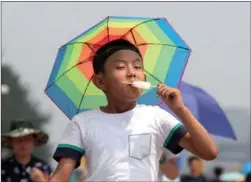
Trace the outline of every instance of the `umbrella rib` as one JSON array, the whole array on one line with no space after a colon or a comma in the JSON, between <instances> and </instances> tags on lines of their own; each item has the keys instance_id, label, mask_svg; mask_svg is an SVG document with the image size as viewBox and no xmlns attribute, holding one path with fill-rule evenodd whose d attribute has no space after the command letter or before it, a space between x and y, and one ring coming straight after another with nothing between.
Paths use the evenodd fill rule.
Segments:
<instances>
[{"instance_id":1,"label":"umbrella rib","mask_svg":"<svg viewBox=\"0 0 251 182\"><path fill-rule=\"evenodd\" d=\"M89 43L85 42L86 45L95 53L95 52L91 46L90 47Z\"/></svg>"},{"instance_id":2,"label":"umbrella rib","mask_svg":"<svg viewBox=\"0 0 251 182\"><path fill-rule=\"evenodd\" d=\"M140 43L142 44L137 44L135 45L137 46L152 45L159 45L166 46L175 47L186 50L190 50L189 48L181 47L183 46L178 46L170 44L162 43ZM101 45L91 43L87 42L75 42L73 43L72 43L66 45L77 44L85 44L94 52L95 52L90 45L96 46L100 47ZM131 29L130 31L132 34L133 38L136 44L136 41L136 40L134 35ZM65 44L63 47L66 46Z\"/></svg>"},{"instance_id":3,"label":"umbrella rib","mask_svg":"<svg viewBox=\"0 0 251 182\"><path fill-rule=\"evenodd\" d=\"M152 19L144 21L136 25L131 28L124 34L120 37L120 39L124 38L128 33L138 26L143 24L146 23L153 21L159 20L161 18L154 18L156 19Z\"/></svg>"},{"instance_id":4,"label":"umbrella rib","mask_svg":"<svg viewBox=\"0 0 251 182\"><path fill-rule=\"evenodd\" d=\"M174 47L186 50L189 50L189 48L181 47L182 46L177 46L169 44L161 43L143 43L141 44L137 44L137 46L151 45L155 45L166 46Z\"/></svg>"},{"instance_id":5,"label":"umbrella rib","mask_svg":"<svg viewBox=\"0 0 251 182\"><path fill-rule=\"evenodd\" d=\"M109 34L109 20L110 16L108 16L107 23L107 30L108 42L110 41Z\"/></svg>"},{"instance_id":6,"label":"umbrella rib","mask_svg":"<svg viewBox=\"0 0 251 182\"><path fill-rule=\"evenodd\" d=\"M66 46L76 44L85 44L89 46L92 50L93 50L90 46L91 45L95 46L99 46L100 48L100 45L87 42L71 42L73 43L66 44L61 47L60 48L60 49ZM88 45L88 44L89 44L90 45Z\"/></svg>"},{"instance_id":7,"label":"umbrella rib","mask_svg":"<svg viewBox=\"0 0 251 182\"><path fill-rule=\"evenodd\" d=\"M146 70L144 68L144 71L155 79L161 83L162 83L159 79L150 73Z\"/></svg>"},{"instance_id":8,"label":"umbrella rib","mask_svg":"<svg viewBox=\"0 0 251 182\"><path fill-rule=\"evenodd\" d=\"M47 90L61 78L68 72L74 68L75 67L82 64L86 63L90 61L90 59L94 58L92 57L87 58L89 59L84 60L73 66L67 70L55 80L44 90L46 91Z\"/></svg>"},{"instance_id":9,"label":"umbrella rib","mask_svg":"<svg viewBox=\"0 0 251 182\"><path fill-rule=\"evenodd\" d=\"M138 47L135 37L131 29L130 31L131 33L134 41L137 47Z\"/></svg>"},{"instance_id":10,"label":"umbrella rib","mask_svg":"<svg viewBox=\"0 0 251 182\"><path fill-rule=\"evenodd\" d=\"M79 113L80 109L81 106L84 99L85 94L90 84L93 77L93 74L87 85L81 98L81 100L78 108L77 115Z\"/></svg>"}]
</instances>

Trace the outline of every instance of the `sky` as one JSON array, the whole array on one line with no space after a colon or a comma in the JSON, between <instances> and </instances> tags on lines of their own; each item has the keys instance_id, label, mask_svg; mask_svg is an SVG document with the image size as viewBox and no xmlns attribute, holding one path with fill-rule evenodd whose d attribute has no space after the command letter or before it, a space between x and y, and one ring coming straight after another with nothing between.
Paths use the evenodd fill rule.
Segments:
<instances>
[{"instance_id":1,"label":"sky","mask_svg":"<svg viewBox=\"0 0 251 182\"><path fill-rule=\"evenodd\" d=\"M69 121L63 114L51 101L45 94L44 90L47 82L59 47L101 20L109 15L120 16L165 17L193 50L183 77L183 80L195 85L200 86L217 99L217 100L223 108L243 108L249 110L250 106L250 4L247 2L2 2L2 46L3 58L2 63L10 64L20 76L21 82L27 85L30 90L31 98L40 103L39 109L44 112L48 112L53 115L52 120L45 128L51 135L50 143L53 144L54 150L59 139L66 125Z\"/></svg>"}]
</instances>

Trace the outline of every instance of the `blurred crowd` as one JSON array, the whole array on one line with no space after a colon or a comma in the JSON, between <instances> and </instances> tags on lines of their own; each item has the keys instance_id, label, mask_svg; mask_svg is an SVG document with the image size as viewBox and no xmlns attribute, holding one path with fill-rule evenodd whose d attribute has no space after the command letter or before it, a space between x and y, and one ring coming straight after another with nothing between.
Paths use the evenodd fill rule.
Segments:
<instances>
[{"instance_id":1,"label":"blurred crowd","mask_svg":"<svg viewBox=\"0 0 251 182\"><path fill-rule=\"evenodd\" d=\"M36 147L46 144L48 140L48 135L42 131L38 130L34 128L31 122L27 121L18 121L12 123L9 132L2 134L2 146L10 148L14 154L12 156L4 159L2 157L1 176L2 182L12 182L10 181L19 182L17 181L24 182L32 181L31 171L33 167L39 168L45 175L49 177L53 172L49 164L48 164L42 159L40 159L34 156L33 153ZM213 171L214 176L209 178L204 174L205 170L205 166L203 160L195 156L190 156L187 160L187 164L190 171L186 174L180 174L177 160L179 156L168 153L164 153L161 158L160 163L160 175L159 180L162 181L196 182L223 182L227 181L238 182L251 182L250 175L250 161L246 164L245 169L237 171L226 172L223 168L219 166L214 168ZM71 182L78 182L85 181L88 177L88 163L87 159L83 156L80 162L80 166L76 169L74 171L72 175Z\"/></svg>"},{"instance_id":2,"label":"blurred crowd","mask_svg":"<svg viewBox=\"0 0 251 182\"><path fill-rule=\"evenodd\" d=\"M204 160L201 159L195 156L189 156L187 159L187 163L189 170L190 171L186 174L178 173L174 176L164 172L164 175L162 172L162 176L160 181L167 182L251 182L250 160L247 164L246 163L245 169L241 169L233 171L225 171L223 167L219 166L215 166L213 169L213 176L207 176L203 173L205 173L205 165ZM71 182L76 182L85 181L88 177L88 170L86 166L86 161L85 157L83 157L81 162L81 166L74 171ZM168 160L166 164L167 165L170 161ZM178 165L176 165L178 171Z\"/></svg>"}]
</instances>

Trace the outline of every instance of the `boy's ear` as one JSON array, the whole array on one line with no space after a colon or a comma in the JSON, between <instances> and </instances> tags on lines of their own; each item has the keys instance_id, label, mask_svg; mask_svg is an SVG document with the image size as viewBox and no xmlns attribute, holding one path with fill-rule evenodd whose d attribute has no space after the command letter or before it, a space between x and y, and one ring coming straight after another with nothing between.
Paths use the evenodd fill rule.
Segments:
<instances>
[{"instance_id":1,"label":"boy's ear","mask_svg":"<svg viewBox=\"0 0 251 182\"><path fill-rule=\"evenodd\" d=\"M104 91L106 90L105 84L103 76L103 74L97 74L93 76L92 80L95 86L101 90Z\"/></svg>"}]
</instances>

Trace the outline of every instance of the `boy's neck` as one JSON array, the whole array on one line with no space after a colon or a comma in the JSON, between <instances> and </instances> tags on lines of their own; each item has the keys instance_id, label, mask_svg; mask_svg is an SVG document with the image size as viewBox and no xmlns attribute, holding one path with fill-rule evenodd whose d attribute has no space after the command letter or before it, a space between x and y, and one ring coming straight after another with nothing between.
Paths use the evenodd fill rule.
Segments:
<instances>
[{"instance_id":1,"label":"boy's neck","mask_svg":"<svg viewBox=\"0 0 251 182\"><path fill-rule=\"evenodd\" d=\"M122 113L133 109L133 107L134 109L136 105L136 101L134 102L123 103L119 102L113 102L108 100L108 105L102 108L103 111L109 113Z\"/></svg>"}]
</instances>

